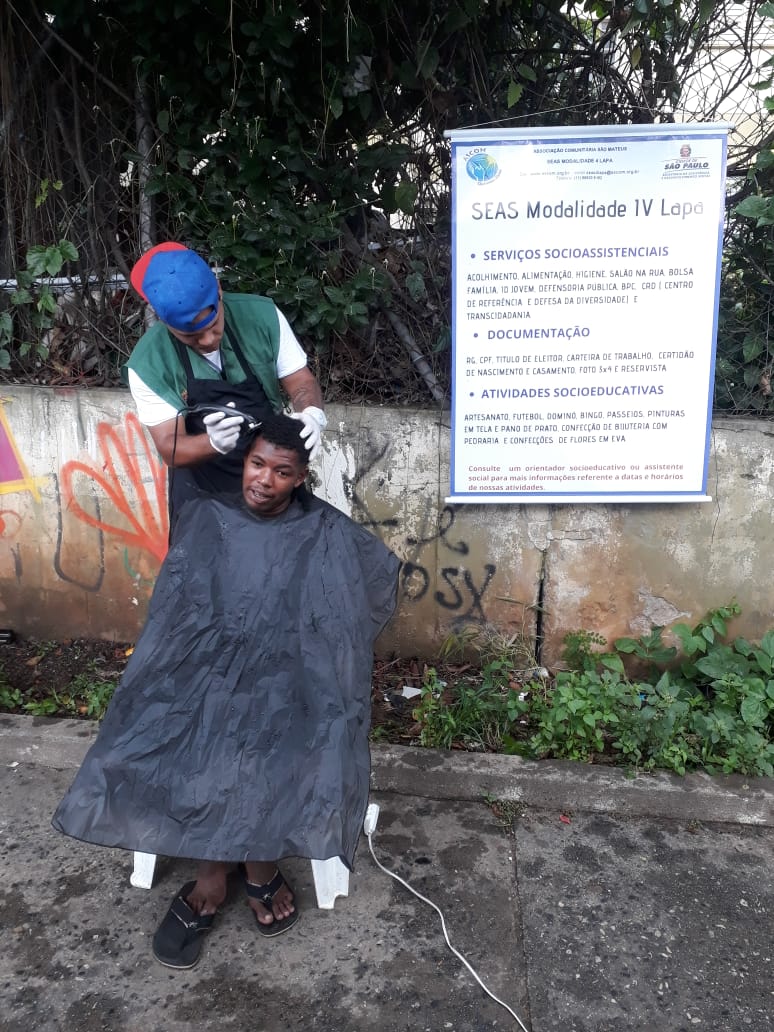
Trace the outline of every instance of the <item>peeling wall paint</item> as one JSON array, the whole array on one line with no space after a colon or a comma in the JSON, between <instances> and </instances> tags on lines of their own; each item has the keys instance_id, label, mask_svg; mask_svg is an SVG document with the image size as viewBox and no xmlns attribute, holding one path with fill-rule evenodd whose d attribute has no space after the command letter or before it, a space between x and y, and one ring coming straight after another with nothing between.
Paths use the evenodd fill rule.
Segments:
<instances>
[{"instance_id":1,"label":"peeling wall paint","mask_svg":"<svg viewBox=\"0 0 774 1032\"><path fill-rule=\"evenodd\" d=\"M380 642L380 652L433 657L448 633L487 626L506 636L522 636L550 667L560 662L563 635L583 627L612 639L680 621L695 622L710 608L738 599L743 609L732 631L756 639L774 624L774 590L770 573L772 549L771 501L774 484L774 426L760 421L717 421L713 428L709 503L621 505L445 505L449 479L449 429L446 416L437 412L331 405L323 453L314 466L315 491L380 537L402 558L398 612ZM5 387L0 397L0 625L39 638L92 637L134 640L142 627L157 571L166 550L165 472L124 391Z\"/></svg>"}]
</instances>

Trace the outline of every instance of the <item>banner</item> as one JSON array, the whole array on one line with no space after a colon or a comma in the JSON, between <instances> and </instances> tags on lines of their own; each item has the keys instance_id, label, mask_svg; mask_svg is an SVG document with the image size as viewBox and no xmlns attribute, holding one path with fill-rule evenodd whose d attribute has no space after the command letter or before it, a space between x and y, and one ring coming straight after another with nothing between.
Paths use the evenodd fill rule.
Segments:
<instances>
[{"instance_id":1,"label":"banner","mask_svg":"<svg viewBox=\"0 0 774 1032\"><path fill-rule=\"evenodd\" d=\"M451 503L494 503L706 501L724 205L727 125L666 125L451 132L453 239L453 369Z\"/></svg>"}]
</instances>

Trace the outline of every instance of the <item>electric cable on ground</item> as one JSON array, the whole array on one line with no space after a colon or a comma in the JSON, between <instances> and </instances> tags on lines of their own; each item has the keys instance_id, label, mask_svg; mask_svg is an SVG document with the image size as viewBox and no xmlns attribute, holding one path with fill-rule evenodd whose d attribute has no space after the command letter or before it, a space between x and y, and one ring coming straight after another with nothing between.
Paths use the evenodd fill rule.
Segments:
<instances>
[{"instance_id":1,"label":"electric cable on ground","mask_svg":"<svg viewBox=\"0 0 774 1032\"><path fill-rule=\"evenodd\" d=\"M434 909L439 915L445 940L450 950L463 964L469 971L486 994L495 1002L506 1010L515 1020L524 1032L530 1031L511 1007L492 993L462 954L455 949L449 939L443 914L439 907L416 890L406 881L383 865L376 856L373 847L372 838L373 828L365 831L370 851L375 863L387 875L400 883L419 899ZM366 822L368 826L368 815Z\"/></svg>"}]
</instances>

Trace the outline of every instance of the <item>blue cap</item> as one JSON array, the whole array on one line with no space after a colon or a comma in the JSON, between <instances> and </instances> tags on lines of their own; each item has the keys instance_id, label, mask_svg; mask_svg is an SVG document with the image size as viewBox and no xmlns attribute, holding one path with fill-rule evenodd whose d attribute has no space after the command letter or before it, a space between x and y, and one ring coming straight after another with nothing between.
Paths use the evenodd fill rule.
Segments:
<instances>
[{"instance_id":1,"label":"blue cap","mask_svg":"<svg viewBox=\"0 0 774 1032\"><path fill-rule=\"evenodd\" d=\"M219 305L218 281L209 266L199 255L178 243L169 242L155 246L139 260L131 271L131 283L140 295L151 305L159 319L174 330L183 333L195 333L207 328L216 318ZM196 320L203 311L205 316Z\"/></svg>"}]
</instances>

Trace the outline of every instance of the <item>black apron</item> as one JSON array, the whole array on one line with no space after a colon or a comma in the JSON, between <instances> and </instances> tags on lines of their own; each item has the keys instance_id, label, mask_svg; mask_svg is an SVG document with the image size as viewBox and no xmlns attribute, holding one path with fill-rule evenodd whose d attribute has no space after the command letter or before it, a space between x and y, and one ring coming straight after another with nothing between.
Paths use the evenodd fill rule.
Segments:
<instances>
[{"instance_id":1,"label":"black apron","mask_svg":"<svg viewBox=\"0 0 774 1032\"><path fill-rule=\"evenodd\" d=\"M225 335L246 377L243 382L233 384L228 382L222 370L219 379L196 378L193 373L188 347L171 335L186 374L187 406L207 404L224 405L230 403L239 410L258 420L274 413L274 409L261 384L248 365L237 339L229 327L225 325ZM226 455L217 455L203 463L188 467L170 467L168 475L170 539L178 515L184 503L194 498L241 494L243 462L247 438L242 434L235 448ZM201 414L186 417L186 431L193 434L206 433Z\"/></svg>"}]
</instances>

